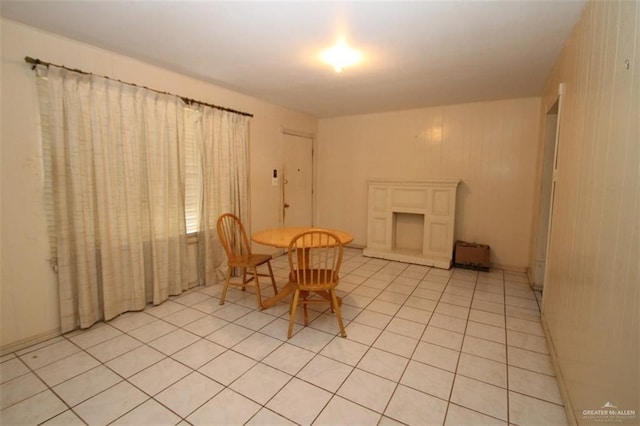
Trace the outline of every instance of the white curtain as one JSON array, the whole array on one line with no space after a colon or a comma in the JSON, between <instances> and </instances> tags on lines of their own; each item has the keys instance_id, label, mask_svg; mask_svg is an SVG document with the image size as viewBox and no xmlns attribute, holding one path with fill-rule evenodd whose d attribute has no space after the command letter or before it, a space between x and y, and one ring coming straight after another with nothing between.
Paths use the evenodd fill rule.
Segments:
<instances>
[{"instance_id":1,"label":"white curtain","mask_svg":"<svg viewBox=\"0 0 640 426\"><path fill-rule=\"evenodd\" d=\"M55 249L57 260L60 302L61 330L65 332L78 327L85 328L102 319L108 320L125 311L143 309L148 302L157 304L187 288L184 188L184 105L179 98L92 75L85 75L53 67L38 71L46 74L46 83L40 82L45 172L49 174L52 205Z\"/></svg>"},{"instance_id":2,"label":"white curtain","mask_svg":"<svg viewBox=\"0 0 640 426\"><path fill-rule=\"evenodd\" d=\"M207 108L201 108L201 155L203 166L203 194L201 220L198 237L198 264L199 280L206 285L214 283L222 276L221 269L225 267L226 258L218 237L216 226L218 217L224 213L231 212L241 219L249 234L249 117L226 111Z\"/></svg>"}]
</instances>

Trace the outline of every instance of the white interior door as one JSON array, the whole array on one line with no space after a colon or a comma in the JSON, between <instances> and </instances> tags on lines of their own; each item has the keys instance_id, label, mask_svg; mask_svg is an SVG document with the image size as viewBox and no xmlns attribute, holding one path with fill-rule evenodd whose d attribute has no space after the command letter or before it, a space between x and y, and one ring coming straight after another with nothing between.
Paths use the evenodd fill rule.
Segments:
<instances>
[{"instance_id":1,"label":"white interior door","mask_svg":"<svg viewBox=\"0 0 640 426\"><path fill-rule=\"evenodd\" d=\"M538 213L538 223L536 241L536 252L534 276L534 288L538 289L542 289L544 282L544 276L546 264L547 244L549 229L553 188L554 161L555 149L557 135L558 111L558 103L557 101L545 116L545 134L542 171L542 180Z\"/></svg>"},{"instance_id":2,"label":"white interior door","mask_svg":"<svg viewBox=\"0 0 640 426\"><path fill-rule=\"evenodd\" d=\"M283 224L287 227L297 227L312 226L313 175L312 165L313 147L313 139L306 137L284 133L283 138L283 215Z\"/></svg>"},{"instance_id":3,"label":"white interior door","mask_svg":"<svg viewBox=\"0 0 640 426\"><path fill-rule=\"evenodd\" d=\"M558 157L561 113L562 109L562 99L564 92L564 83L560 83L557 100L547 114L547 134L545 144L545 151L548 150L544 157L543 172L543 185L542 189L540 209L546 209L546 214L541 213L539 218L538 231L539 238L537 246L536 261L536 270L534 276L534 288L538 290L542 290L547 277L550 241L552 232L554 205L556 184L558 177Z\"/></svg>"}]
</instances>

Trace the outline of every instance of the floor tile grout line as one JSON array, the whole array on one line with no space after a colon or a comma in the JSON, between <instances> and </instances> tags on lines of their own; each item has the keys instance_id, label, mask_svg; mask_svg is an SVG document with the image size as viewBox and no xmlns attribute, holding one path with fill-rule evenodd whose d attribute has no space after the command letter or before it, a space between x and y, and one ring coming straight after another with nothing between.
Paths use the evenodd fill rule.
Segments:
<instances>
[{"instance_id":1,"label":"floor tile grout line","mask_svg":"<svg viewBox=\"0 0 640 426\"><path fill-rule=\"evenodd\" d=\"M342 386L356 369L357 363L356 366L352 366L341 361L333 359L334 358L326 357L334 361L342 363L349 366L351 369L350 373L347 375L337 387L335 391L330 392L331 396L328 400L323 407L314 418L314 419L311 423L315 422L334 397L338 396L350 402L360 405L356 402L350 400L338 395L338 392ZM287 383L287 384L291 382L295 378L325 391L327 390L296 376L315 359L319 356L327 357L321 354L322 350L327 347L330 343L336 339L343 338L336 335L330 341L316 352L312 358L301 368L298 371ZM271 401L278 394L276 393L264 404L264 409L270 400ZM364 353L360 359L365 356L368 351L371 347L369 345L369 349ZM308 324L310 325L314 322L312 321ZM285 384L281 389L282 389L287 385ZM370 410L372 410L367 407L363 407ZM278 413L279 416L283 414ZM329 309L325 309L325 311ZM292 419L288 419L292 421Z\"/></svg>"},{"instance_id":2,"label":"floor tile grout line","mask_svg":"<svg viewBox=\"0 0 640 426\"><path fill-rule=\"evenodd\" d=\"M400 382L408 365L411 360L411 355L408 359L403 371L397 381L395 381L395 386L392 392L381 413L381 419L385 417L390 418L404 424L405 423L396 419L385 414L387 409L393 398L397 389L400 385ZM378 336L369 346L369 347L358 363L359 363L374 346L377 341L396 315L404 304L404 302L391 318L392 318ZM380 376L374 373L369 372L365 370L361 370L368 373L384 379L389 380L388 378ZM397 278L393 280L384 288L388 288ZM429 268L425 273L422 278L427 275L431 268ZM404 272L409 267L408 263L407 265L402 271ZM425 330L426 330L427 324L425 324L425 328L422 333L421 336L423 335ZM429 316L430 318L434 312L430 312ZM384 349L376 348L376 349L385 351ZM413 349L412 354L415 352L416 348ZM354 371L357 367L357 364L354 368ZM411 294L415 291L415 287L414 289ZM418 338L418 344L420 341ZM390 353L392 352L384 351Z\"/></svg>"},{"instance_id":3,"label":"floor tile grout line","mask_svg":"<svg viewBox=\"0 0 640 426\"><path fill-rule=\"evenodd\" d=\"M417 343L409 357L409 360L406 364L400 377L396 383L395 387L391 395L384 408L383 413L387 411L395 394L400 386L402 378L406 372L408 366L416 352L419 344L424 336L431 320L449 282L453 273L450 273L449 277L442 290L439 299L434 307L434 310L430 313L429 318L425 326L419 339L417 339ZM425 278L433 268L431 268L424 274ZM446 408L445 410L445 418L443 418L443 425L446 418ZM448 409L449 401L446 401ZM397 419L390 417L395 420ZM453 389L453 383L452 386Z\"/></svg>"},{"instance_id":4,"label":"floor tile grout line","mask_svg":"<svg viewBox=\"0 0 640 426\"><path fill-rule=\"evenodd\" d=\"M16 356L16 359L20 362L27 368L28 372L24 374L14 378L8 382L12 381L16 379L24 376L28 374L33 374L45 387L45 389L41 391L27 397L8 406L3 408L0 413L5 410L20 403L29 399L30 398L48 391L58 398L68 409L72 409L65 401L61 399L49 384L43 380L41 376L24 361L20 356ZM59 413L49 418L44 420L43 423L53 418L59 414ZM5 385L7 382L1 384Z\"/></svg>"},{"instance_id":5,"label":"floor tile grout line","mask_svg":"<svg viewBox=\"0 0 640 426\"><path fill-rule=\"evenodd\" d=\"M48 390L66 406L68 410L72 411L79 418L83 418L76 412L75 407L98 395L124 381L127 380L115 371L112 372L122 379L122 380L105 389L97 394L86 399L73 406L70 405L54 388L87 372L97 368L100 366L108 367L95 357L70 339L69 337L62 335L63 338L71 344L75 346L79 349L79 353L84 353L93 358L100 364L92 368L67 379L53 386L49 385L36 371L27 365L27 366L31 371L47 388L44 392ZM58 413L43 421L43 423L48 421L63 413ZM58 360L41 367L42 368L61 360ZM66 358L75 355L75 353L65 357Z\"/></svg>"},{"instance_id":6,"label":"floor tile grout line","mask_svg":"<svg viewBox=\"0 0 640 426\"><path fill-rule=\"evenodd\" d=\"M505 326L505 330L504 334L505 338L505 369L507 390L506 395L507 423L511 424L510 392L509 369L509 344L507 322L507 308L506 297L507 299L506 290L506 282L503 280L504 294L505 303L504 304ZM504 270L503 272L503 279L504 279Z\"/></svg>"},{"instance_id":7,"label":"floor tile grout line","mask_svg":"<svg viewBox=\"0 0 640 426\"><path fill-rule=\"evenodd\" d=\"M286 372L283 373L290 375L291 377L286 383L263 404L260 404L262 409L267 409L275 413L274 411L267 407L268 403L275 398L277 394L296 378L301 381L325 391L327 390L296 376L315 359L319 356L323 356L321 354L322 350L328 346L332 341L338 338L342 338L336 335L317 351L314 354L296 373L292 375ZM318 418L330 402L337 394L337 392L345 381L348 379L349 375L347 375L341 384L337 387L335 392L330 392L331 396L323 406L311 423ZM293 419L287 418L283 413L276 413L278 415L296 423ZM251 416L252 417L246 421L248 422L261 411L259 410ZM283 342L278 346L278 348L287 343L289 339ZM291 343L292 345L305 350L309 350L307 348L303 348ZM264 360L268 355L258 362L262 364ZM267 364L263 364L271 368L275 368ZM271 353L275 352L275 348ZM352 367L352 371L356 368ZM315 330L322 332L322 330ZM309 325L313 322L312 320ZM333 360L339 362L341 361ZM276 368L279 372L280 370Z\"/></svg>"},{"instance_id":8,"label":"floor tile grout line","mask_svg":"<svg viewBox=\"0 0 640 426\"><path fill-rule=\"evenodd\" d=\"M170 355L169 354L169 356L170 356Z\"/></svg>"},{"instance_id":9,"label":"floor tile grout line","mask_svg":"<svg viewBox=\"0 0 640 426\"><path fill-rule=\"evenodd\" d=\"M175 360L172 356L186 348L185 347L171 354L162 354L166 357L157 362L148 366L132 375L131 377L133 377L141 372L146 370L152 367L167 358L169 358L175 361L180 363L186 367L192 370L187 376L195 372L204 376L217 383L222 386L222 389L214 394L200 405L192 410L187 416L183 417L161 402L156 400L155 397L177 383L181 380L186 376L180 378L165 387L154 395L150 395L145 391L129 381L129 378L124 378L124 382L125 381L138 389L142 392L146 394L149 398L137 406L133 408L126 413L123 413L119 418L124 416L146 402L150 399L152 399L160 404L165 408L169 410L178 416L181 420L185 421L188 416L194 413L200 408L218 395L226 389L238 393L230 387L232 383L239 379L243 375L241 375L233 381L227 385L219 382L213 378L204 374L199 371L200 368L227 352L232 351L239 354L245 356L238 352L233 350L233 348L247 339L259 331L254 330L244 327L253 332L248 335L243 339L237 342L230 347L225 347L225 351L219 354L197 369L195 369L187 365L182 363L178 360ZM241 325L235 324L235 321L243 317L250 314L250 312L248 312L234 320L234 321L229 321L225 319L219 318L228 322L223 328L230 324L234 324L242 327ZM166 335L160 336L153 340L147 343L150 343L167 335L171 333L167 333ZM200 340L209 340L204 337L198 336ZM155 317L166 322L168 321L162 319L165 317ZM256 364L246 371L248 371L261 361L256 361ZM153 349L156 349L146 343L142 342L145 345L149 346ZM243 305L238 305L233 302L228 303L239 306ZM247 295L246 298L250 298L253 296ZM212 311L212 313L206 315L214 316ZM250 399L246 395L241 395L244 397ZM187 346L188 347L196 343L195 342ZM272 322L278 318L274 316L274 320ZM279 347L284 343L280 343ZM119 374L115 370L114 373ZM178 327L179 330L183 327ZM210 297L215 298L214 295ZM272 351L273 353L277 348Z\"/></svg>"},{"instance_id":10,"label":"floor tile grout line","mask_svg":"<svg viewBox=\"0 0 640 426\"><path fill-rule=\"evenodd\" d=\"M63 337L80 349L80 351L84 352L88 355L92 357L103 366L111 371L122 379L121 381L111 386L104 389L98 393L78 403L72 407L67 404L65 400L58 395L53 388L52 388L38 376L39 379L43 381L56 396L61 399L63 403L77 415L78 415L74 409L74 408L91 399L103 393L124 381L133 386L140 391L145 394L148 398L140 404L132 408L132 409L118 417L119 418L127 414L141 405L145 403L150 399L155 399L154 395L150 395L144 390L140 388L130 381L131 378L142 372L151 368L164 360L168 358L172 359L172 360L180 363L180 361L173 359L171 356L185 348L183 348L171 354L167 354L163 352L159 351L161 353L165 356L156 362L147 366L141 370L133 374L129 377L125 377L98 359L90 353L88 351L90 348L111 340L111 339L107 339L107 340L96 344L86 348L83 348L74 342L70 338L63 335ZM128 333L124 333L135 339L139 341L142 345L150 347L151 349L158 350L148 344L163 337L171 333L169 332L152 340L148 342L144 342L137 339L133 336L129 335ZM98 367L98 366L69 378L61 383L54 385L57 386L63 383L81 375ZM173 382L164 388L156 394L159 394L173 385L178 382L186 376L185 376ZM200 374L198 370L191 367L185 364L181 363L183 365L193 371L191 371L188 375L194 372L198 372ZM169 323L163 319L165 317L159 317L153 316L157 320L163 321ZM123 354L119 355L119 356L112 359L116 359L129 353L131 351L128 351ZM165 405L156 400L158 402L164 407L168 409L173 412L173 410ZM211 359L212 360L223 354L222 353L217 356ZM221 384L224 388L229 387ZM197 336L201 339L206 339L199 336ZM233 348L227 348L227 351ZM177 327L178 330L182 327ZM112 361L110 359L106 362ZM174 412L177 415L181 418L178 414ZM229 322L230 325L233 322ZM113 339L118 336L116 336L112 338ZM247 312L245 315L249 314ZM250 336L248 334L247 338ZM239 344L240 342L235 343ZM212 398L216 396L214 395ZM207 400L205 403L209 401ZM114 421L118 419L114 419ZM220 382L215 381L218 383ZM129 330L132 331L134 330ZM46 364L49 365L51 364ZM214 380L216 379L211 379Z\"/></svg>"},{"instance_id":11,"label":"floor tile grout line","mask_svg":"<svg viewBox=\"0 0 640 426\"><path fill-rule=\"evenodd\" d=\"M150 395L146 391L130 381L131 378L144 371L149 369L168 358L174 361L179 362L163 352L158 351L165 356L156 362L151 364L127 377L125 377L118 372L101 361L94 357L101 365L121 378L122 380L81 401L69 408L81 419L85 421L75 409L88 401L108 391L118 385L124 382L132 386L136 389L144 394L147 398L139 404L133 407L116 418L109 422L112 423L125 416L150 400L154 400L168 410L174 413L183 421L184 418L167 406L156 400L155 397L184 378L197 370L181 363L181 364L193 371L173 382L158 392L154 395ZM89 370L66 380L71 380L89 371ZM143 346L147 346L152 349L157 350L144 342L141 342ZM89 355L93 356L88 350L80 348ZM132 351L128 351L113 359L112 360L131 352ZM67 403L62 397L56 394L65 404ZM135 337L125 333L131 337L137 340ZM99 367L94 367L92 370ZM165 335L158 337L159 338Z\"/></svg>"},{"instance_id":12,"label":"floor tile grout line","mask_svg":"<svg viewBox=\"0 0 640 426\"><path fill-rule=\"evenodd\" d=\"M443 420L443 424L445 423L449 412L449 408L452 403L452 399L457 377L458 377L458 372L462 350L463 344L464 346L464 341L467 335L467 331L470 319L469 319L471 312L471 305L470 305L465 324L465 328L463 336L463 340L459 351L453 378L450 389L449 393L447 406L445 412L445 416ZM478 279L478 275L476 272L476 278L473 289L473 294L475 294L475 290L477 286ZM473 301L473 295L472 298L471 304ZM468 408L467 406L463 408Z\"/></svg>"},{"instance_id":13,"label":"floor tile grout line","mask_svg":"<svg viewBox=\"0 0 640 426\"><path fill-rule=\"evenodd\" d=\"M170 356L174 354L168 354L170 355L164 354L168 356L165 357L172 357ZM154 364L147 367L148 368L149 368L156 364ZM159 336L156 340L162 337L163 336ZM143 342L140 343L144 344L148 344L144 342ZM144 371L146 369L144 369L140 371ZM126 380L128 381L129 380L125 378L125 380ZM241 342L237 343L236 344L236 345L240 343ZM163 318L159 318L157 319L161 319ZM178 352L180 351L176 351L176 353ZM247 338L249 337L248 335ZM98 344L94 345L95 346ZM149 343L151 342L147 342ZM158 362L160 362L159 360ZM136 374L138 374L137 372ZM319 355L319 352L318 353Z\"/></svg>"},{"instance_id":14,"label":"floor tile grout line","mask_svg":"<svg viewBox=\"0 0 640 426\"><path fill-rule=\"evenodd\" d=\"M366 343L367 350L359 359L355 366L350 366L351 370L350 374L347 376L336 390L336 391L331 394L332 395L327 404L336 396L338 391L344 382L348 379L349 375L353 373L354 370L358 368L357 366L364 357L371 349L379 337L382 332L387 331L390 333L409 338L413 338L415 337L405 335L403 334L388 330L388 328L392 321L399 318L406 321L415 322L418 324L425 325L419 338L417 339L418 343L421 342L427 329L427 328L433 319L434 315L436 314L436 310L442 300L442 296L448 294L458 296L465 296L461 294L457 294L454 292L447 292L448 289L452 288L455 277L455 270L454 274L449 274L446 285L440 290L440 295L439 299L436 304L431 311L423 311L428 314L429 318L425 324L421 324L420 322L414 321L411 319L400 317L398 315L399 310L404 306L409 306L405 304L409 297L413 295L415 291L421 283L425 282L425 277L429 272L422 274L422 278L419 280L417 284L411 284L412 288L411 293L407 294L400 292L396 293L397 294L404 296L404 300L402 303L398 303L395 301L385 301L399 306L399 308L395 310L394 314L390 316L390 321L386 323L386 325L381 329L375 328L380 331L377 337L372 343ZM206 338L210 335L214 333L215 331L209 334L204 336L197 334L185 329L186 326L198 320L199 319L195 319L189 322L183 323L185 324L178 325L166 319L167 316L175 314L175 313L180 312L176 310L176 312L159 317L149 314L156 320L160 320L171 325L177 329L180 329L193 335L197 337L196 341L192 343L180 348L180 349L169 354L161 351L160 352L163 356L163 358L157 362L161 362L167 358L173 359L172 360L182 364L189 368L190 372L189 374L196 372L200 375L199 369L203 366L197 367L199 368L189 366L176 359L173 358L177 353L190 347L198 342L205 340L215 343L215 342ZM231 321L215 316L214 312L207 313L203 311L204 317L210 316L208 317L213 317L221 319L222 321L226 321L226 324L222 327L223 328L231 324L238 326L243 327L251 332L243 339L239 341L234 343L230 348L225 346L225 350L223 353L228 351L232 351L238 353L238 351L233 349L236 345L238 345L243 341L249 338L257 333L261 333L267 337L274 337L262 332L262 330L275 321L283 317L286 314L282 314L278 316L273 315L273 319L269 322L256 329L255 327L250 327L237 323L237 321L246 316L252 314L256 310L251 310L246 312L242 315L238 317ZM515 316L508 315L507 312L508 306L513 306L506 303L506 298L507 296L505 280L503 278L502 285L505 290L503 293L503 299L505 299L505 303L503 305L503 309L505 322L507 318L511 317L515 318L519 320L525 321L536 322L525 318L519 318ZM123 334L120 335L127 335L137 341L144 345L154 349L150 344L155 341L171 333L171 332L157 337L149 342L143 342L136 338L130 335L129 332L136 329L133 329L128 331L124 331L114 326L111 326L116 329ZM396 282L401 275L402 274L398 272L394 272L396 273L396 277L388 283L385 287L377 290L379 290L377 294L372 300L381 300L377 298L379 298L382 293L389 291L395 293L395 292L389 287L395 282ZM471 310L477 308L473 308L473 301L474 297L472 292L471 303L469 306L462 306L467 310L467 315L465 325L466 323L465 329L463 334L463 342L467 335L466 330L467 332L467 327L470 321L477 322L470 319ZM281 339L275 339L279 341L277 346L274 347L269 354L263 355L260 359L252 358L256 363L252 368L256 365L260 363L267 365L263 363L264 359L280 347L282 347L286 341ZM349 319L349 324L354 323L358 323L354 321L359 315L363 313L371 303L371 302L361 307L360 306L354 307L356 313L350 321ZM317 357L324 348L333 341L338 338L337 336L332 333L327 333L333 336L323 347L315 351L313 357L308 361L310 362ZM96 346L107 342L118 337L119 336L115 336L111 338L87 347L86 349L80 347L80 351L82 351L95 358L92 354L87 351ZM319 332L327 332L320 328L315 328L312 326L313 322L319 320L326 313L327 309L323 311L318 313L318 315L313 319L309 325L315 330ZM395 388L396 390L400 383L402 376L406 370L407 366L411 360L413 355L415 353L417 346L413 348L412 354L409 357L402 374L400 375L400 379L397 380ZM241 302L247 298L241 298L229 303L245 308L251 308ZM355 286L352 291L361 286L365 286L367 281L375 276L375 271L374 273ZM190 309L196 310L198 309L193 308L193 304L189 305L190 304L185 304L175 301L175 303L179 304L183 307L180 311ZM506 334L511 330L505 326L504 330L505 334L505 352L511 346L508 342ZM455 374L456 376L458 373L458 366L460 362L460 357L463 352L462 346L458 352L458 356ZM537 398L537 397L514 391L513 392L521 394L531 398L538 399L542 401L557 405L557 404L551 401L547 401L543 399ZM527 348L522 348L515 346L517 349L533 353L535 354L546 355L546 354L534 351ZM531 370L518 366L514 366L514 367L533 372L537 374L543 375L545 374L539 371ZM140 389L143 393L149 397L139 405L146 403L150 398L155 400L155 396L151 396L141 389ZM182 379L178 379L177 381L172 383L168 385L162 390L156 393L156 395L162 392L169 387L173 386L177 382ZM531 335L537 337L539 337L534 334L526 332L528 331L516 330L512 330L519 333ZM474 294L476 290L478 282L478 275L476 275L474 286ZM232 391L237 392L230 388L233 382L228 385L222 385L224 389L229 389ZM297 375L304 367L304 366L297 371L299 372L291 376L290 374L291 378L288 383L294 378L298 376ZM148 366L142 370L136 373L131 376L132 377L141 372L151 367L156 364L151 364L153 365ZM455 330L450 330L446 328L441 328L443 330L454 333L459 333ZM389 403L393 397L393 394L395 394L395 390L394 390L390 398L385 407L385 411ZM79 345L72 341L67 337L63 337L68 341L78 347ZM138 389L133 383L129 382L129 378L124 378L122 379ZM24 364L24 360L14 354L14 358L13 359L18 358L22 364ZM318 412L318 417L326 407L326 403L325 406ZM215 298L215 296L211 294L206 294L210 298ZM487 324L485 323L479 322L479 324L485 324L483 325L493 326L489 323ZM380 413L381 417L382 418L386 417L383 410L383 413ZM216 396L214 395L203 404L205 404ZM356 402L348 399L346 400L359 405L361 405ZM450 401L451 395L450 393L448 404L452 404L451 399ZM30 371L35 373L35 371L28 366L27 367ZM378 272L384 269L382 266L378 268ZM438 344L433 344L441 347L448 348L447 346L442 346ZM402 271L408 270L406 264ZM414 279L416 277L407 276L406 278ZM195 292L201 289L196 288L192 290ZM101 365L106 365L103 362L98 360ZM516 308L521 309L527 309L521 307L515 306ZM385 349L376 348L380 350L387 352ZM52 388L45 383L46 387L50 389ZM72 407L68 409L75 413ZM122 378L118 373L114 371L115 374ZM137 408L138 407L133 407L129 412ZM199 409L199 408L193 410L191 414ZM40 347L45 349L48 345ZM510 391L507 385L507 392L511 392ZM261 405L261 407L266 408L266 405ZM508 369L508 361L505 363ZM161 404L166 408L170 410L170 408ZM365 262L359 264L364 265L367 263ZM440 328L434 324L433 327ZM24 352L23 356L27 354L28 352ZM317 386L312 383L309 383L310 385ZM334 361L341 362L341 361L333 359ZM37 375L36 376L40 381L41 379ZM448 316L447 313L441 315ZM452 383L452 391L453 389L454 383ZM127 414L125 413L120 416L121 417ZM469 409L472 411L476 411L478 410ZM491 340L487 340L485 341L491 342ZM68 408L68 403L67 405L65 401L65 404ZM416 389L417 391L422 392L422 391ZM50 365L52 363L42 366ZM280 412L276 414L281 415ZM481 338L477 339L486 340ZM504 277L504 272L502 272L502 273ZM451 302L448 299L447 302ZM419 309L418 307L413 309ZM376 310L371 312L377 312ZM490 310L489 313L493 313ZM439 368L438 366L433 368ZM374 372L369 374L375 374ZM242 377L242 373L241 375L238 377ZM339 395L341 398L345 398ZM202 311L197 310L201 313ZM455 319L456 317L451 316ZM548 376L551 377L556 377L554 376ZM363 406L368 409L370 408ZM374 288L373 286L369 288ZM482 309L477 310L482 311ZM118 356L125 355L122 354ZM216 358L215 356L212 360ZM377 377L382 377L381 375ZM300 380L304 380L299 378L298 378ZM221 328L217 329L217 330L221 329ZM285 384L283 387L287 385ZM108 362L109 360L105 361ZM211 360L207 361L210 362ZM181 416L178 417L182 418ZM393 353L394 352L388 352ZM429 299L424 299L427 300ZM461 305L456 305L459 306ZM361 342L356 342L359 343ZM396 355L398 354L393 354ZM418 362L420 361L415 361ZM309 363L305 364L306 365ZM367 370L362 370L365 371ZM446 371L448 370L443 370ZM247 372L243 373L244 374Z\"/></svg>"},{"instance_id":15,"label":"floor tile grout line","mask_svg":"<svg viewBox=\"0 0 640 426\"><path fill-rule=\"evenodd\" d=\"M505 426L516 426L518 425L510 424L504 420L493 415L482 412L476 409L464 406L457 402L449 401L449 405L452 405L470 411L474 412L486 417L489 417L498 421L505 424Z\"/></svg>"},{"instance_id":16,"label":"floor tile grout line","mask_svg":"<svg viewBox=\"0 0 640 426\"><path fill-rule=\"evenodd\" d=\"M345 399L343 396L337 394L342 387L346 383L353 373L355 371L358 369L357 366L360 362L366 355L371 349L379 337L380 337L381 333L380 334L371 344L369 344L367 349L362 355L359 359L356 365L352 366L352 370L349 373L344 379L341 383L336 389L334 393L334 396L338 396ZM381 414L381 418L384 417L384 410L380 413L376 411L369 407L364 407L370 410L378 413ZM398 277L395 278L395 279L388 283L385 289L389 287L394 280ZM323 412L321 410L316 417L315 416L314 421L317 420L318 416ZM362 310L363 312L366 308L366 306L369 306L373 301L368 303ZM357 402L347 399L349 401L355 403L359 405ZM408 265L406 267L402 269L404 271ZM372 374L373 373L367 372L368 374ZM366 280L362 282L366 282ZM362 370L360 371L364 371L366 370ZM379 270L382 269L381 267ZM387 380L389 379L384 378ZM385 267L387 263L386 262Z\"/></svg>"},{"instance_id":17,"label":"floor tile grout line","mask_svg":"<svg viewBox=\"0 0 640 426\"><path fill-rule=\"evenodd\" d=\"M418 339L418 342L422 341L422 337L428 326L428 322L426 325L425 323L425 330L423 330L423 334L422 334L421 338ZM446 292L446 288L447 288L450 281L445 286L442 291L442 295ZM461 376L470 378L474 380L479 380L472 377L467 376L463 374L460 374ZM495 384L486 382L481 380L478 381L494 386L496 386ZM391 354L398 355L391 352L389 352L383 349L377 348L378 349ZM432 343L432 344L443 347L449 349L451 349L445 346L439 345L436 343ZM386 377L380 376L374 373L369 373L375 375L378 377L385 378L386 380ZM494 360L482 357L479 358L489 359L490 361L497 362ZM387 289L393 282L392 280L387 286ZM435 312L436 311L431 311L431 318ZM442 370L442 369L440 367L432 366L433 367ZM477 283L474 282L474 293L475 291L475 287ZM469 319L468 318L467 323L470 321L474 322L476 322ZM365 285L366 281L365 279L365 281L360 285ZM465 332L462 336L466 335L466 329L465 327ZM462 348L458 352L463 353ZM411 361L411 357L408 358L408 360ZM506 387L502 389L504 389L508 390L508 388ZM453 276L453 273L450 278L450 280ZM427 276L428 272L424 274ZM486 339L479 338L479 339L486 340ZM492 342L494 342L490 340L486 341ZM365 354L361 359L366 355L366 351ZM313 321L309 323L311 325ZM320 352L316 353L320 355ZM338 360L334 360L339 362L341 362ZM459 374L457 372L457 370L455 374ZM475 355L471 354L471 355L476 356L478 355ZM476 281L477 279L477 274L476 276ZM393 318L397 317L395 316L395 314ZM444 371L449 371L447 370L443 370ZM469 306L469 310L471 309ZM408 320L406 321L410 321L412 320ZM500 387L502 386L498 386L496 387ZM356 367L353 368L357 368L357 365ZM506 343L505 346L506 348ZM414 351L415 353L415 348ZM407 357L402 357L405 358ZM420 361L415 361L418 362ZM405 369L406 371L406 366Z\"/></svg>"},{"instance_id":18,"label":"floor tile grout line","mask_svg":"<svg viewBox=\"0 0 640 426\"><path fill-rule=\"evenodd\" d=\"M343 338L336 335L324 345L324 346L314 353L314 356L307 361L304 366L300 368L296 374L292 375L290 379L287 382L280 390L284 389L287 385L292 382L294 378L296 378L310 385L326 391L326 389L321 388L316 385L305 380L296 376L315 359L319 356L325 356L320 353L331 343L331 342L339 338ZM328 358L334 360L332 361L340 362L348 366L352 369L350 373L345 377L341 383L334 392L330 392L331 396L322 408L315 417L313 421L317 420L318 416L320 416L324 410L331 401L335 396L339 396L337 392L348 379L353 371L356 369L356 366L352 366L335 359L327 357ZM267 404L277 395L277 391L275 394L271 396L263 406L263 408L267 408ZM291 344L299 348L303 349L308 350L307 348L303 348L292 343ZM308 324L311 325L314 320L313 320ZM328 308L323 311L323 312L327 312ZM314 329L320 332L323 330ZM351 401L349 402L355 403L355 401ZM283 344L288 342L286 340ZM283 414L278 413L279 416ZM294 419L287 419L292 421ZM252 416L253 418L257 413Z\"/></svg>"},{"instance_id":19,"label":"floor tile grout line","mask_svg":"<svg viewBox=\"0 0 640 426\"><path fill-rule=\"evenodd\" d=\"M27 364L22 358L22 356L18 356L16 355L14 359L20 362L28 371L21 375L15 377L1 384L4 385L12 381L20 378L29 374L32 374L47 388L43 390L20 401L17 401L13 404L2 409L4 410L25 400L35 395L39 394L48 390L52 392L57 396L52 387L45 381L42 378L37 372L37 371ZM38 368L42 368L52 364L58 360L51 363L46 364ZM64 358L74 355L79 352L73 353ZM69 407L64 400L62 402ZM48 345L41 348L41 349L46 347L51 345ZM83 350L79 347L80 351ZM27 353L33 353L32 351ZM74 342L69 342L72 344Z\"/></svg>"},{"instance_id":20,"label":"floor tile grout line","mask_svg":"<svg viewBox=\"0 0 640 426\"><path fill-rule=\"evenodd\" d=\"M536 396L527 394L519 391L513 390L509 390L509 392L516 393L531 399L535 399L542 402L555 405L556 406L564 408L564 404L555 402Z\"/></svg>"}]
</instances>

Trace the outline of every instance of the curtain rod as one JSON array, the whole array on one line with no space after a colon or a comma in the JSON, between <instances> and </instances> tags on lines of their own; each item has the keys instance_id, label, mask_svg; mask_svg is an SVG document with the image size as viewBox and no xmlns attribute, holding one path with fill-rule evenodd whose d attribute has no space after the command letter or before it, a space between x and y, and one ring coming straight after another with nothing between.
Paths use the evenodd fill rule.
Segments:
<instances>
[{"instance_id":1,"label":"curtain rod","mask_svg":"<svg viewBox=\"0 0 640 426\"><path fill-rule=\"evenodd\" d=\"M135 87L140 87L152 91L156 93L178 97L188 105L197 104L245 116L253 117L253 114L232 109L200 101L177 95L167 92L161 91L132 83L126 82L106 76L96 75L99 77L118 82L127 85ZM86 75L95 75L95 74L77 69L69 68L63 65L59 65L26 56L24 59L26 63L32 64L32 71L39 65L42 65L48 67L52 66L78 73Z\"/></svg>"}]
</instances>

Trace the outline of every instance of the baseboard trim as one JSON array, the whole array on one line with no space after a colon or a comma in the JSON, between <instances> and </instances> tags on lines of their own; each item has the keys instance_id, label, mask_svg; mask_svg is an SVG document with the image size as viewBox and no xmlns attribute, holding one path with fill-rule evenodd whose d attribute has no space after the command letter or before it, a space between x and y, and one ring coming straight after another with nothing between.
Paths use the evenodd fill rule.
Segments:
<instances>
[{"instance_id":1,"label":"baseboard trim","mask_svg":"<svg viewBox=\"0 0 640 426\"><path fill-rule=\"evenodd\" d=\"M545 335L545 337L552 362L552 364L556 374L556 378L563 401L568 424L571 426L577 426L578 424L570 397L558 362L554 344L544 314L541 314L541 322Z\"/></svg>"},{"instance_id":2,"label":"baseboard trim","mask_svg":"<svg viewBox=\"0 0 640 426\"><path fill-rule=\"evenodd\" d=\"M514 272L525 273L527 272L527 268L526 267L510 265L491 263L491 268L500 269L507 271Z\"/></svg>"},{"instance_id":3,"label":"baseboard trim","mask_svg":"<svg viewBox=\"0 0 640 426\"><path fill-rule=\"evenodd\" d=\"M11 353L15 352L28 347L45 341L61 335L59 327L40 334L5 345L0 348L0 356L4 356Z\"/></svg>"},{"instance_id":4,"label":"baseboard trim","mask_svg":"<svg viewBox=\"0 0 640 426\"><path fill-rule=\"evenodd\" d=\"M366 245L360 244L355 244L351 243L344 246L348 248L359 249L365 249L366 247Z\"/></svg>"},{"instance_id":5,"label":"baseboard trim","mask_svg":"<svg viewBox=\"0 0 640 426\"><path fill-rule=\"evenodd\" d=\"M533 283L534 283L534 279L532 271L530 267L526 267L526 271L527 277L530 283ZM532 285L533 288L533 284Z\"/></svg>"},{"instance_id":6,"label":"baseboard trim","mask_svg":"<svg viewBox=\"0 0 640 426\"><path fill-rule=\"evenodd\" d=\"M543 290L543 286L533 283L535 284L531 284L531 286L534 291L538 291L542 292Z\"/></svg>"}]
</instances>

